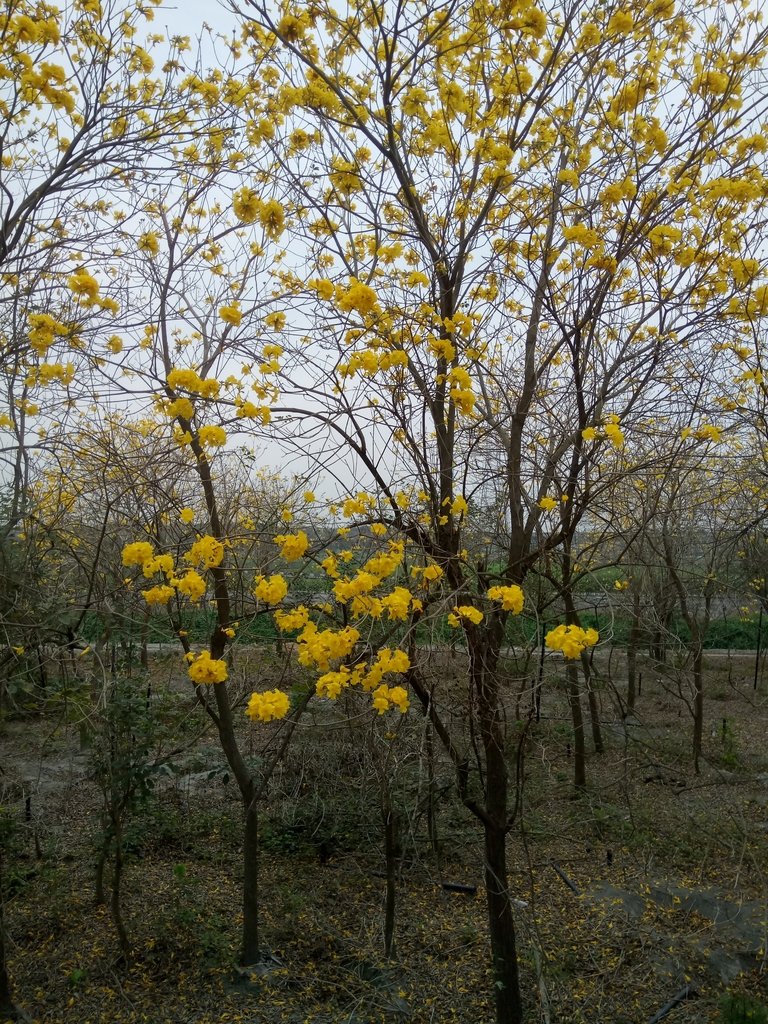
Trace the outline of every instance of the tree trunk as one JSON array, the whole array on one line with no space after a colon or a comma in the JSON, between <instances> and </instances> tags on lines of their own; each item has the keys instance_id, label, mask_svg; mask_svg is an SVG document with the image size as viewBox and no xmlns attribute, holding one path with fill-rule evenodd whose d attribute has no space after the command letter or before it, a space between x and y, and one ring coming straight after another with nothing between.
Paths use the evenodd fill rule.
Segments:
<instances>
[{"instance_id":1,"label":"tree trunk","mask_svg":"<svg viewBox=\"0 0 768 1024\"><path fill-rule=\"evenodd\" d=\"M582 652L581 661L587 694L594 751L599 754L605 753L601 730L598 704L595 690L592 684L593 674L589 658L586 652Z\"/></svg>"},{"instance_id":2,"label":"tree trunk","mask_svg":"<svg viewBox=\"0 0 768 1024\"><path fill-rule=\"evenodd\" d=\"M434 759L433 726L428 720L425 729L427 768L427 829L430 845L439 875L442 875L440 845L437 824L436 789Z\"/></svg>"},{"instance_id":3,"label":"tree trunk","mask_svg":"<svg viewBox=\"0 0 768 1024\"><path fill-rule=\"evenodd\" d=\"M516 940L512 907L509 895L506 860L506 829L497 827L494 823L485 822L485 881L493 970L496 1024L523 1024L523 1010L520 989L516 949Z\"/></svg>"},{"instance_id":4,"label":"tree trunk","mask_svg":"<svg viewBox=\"0 0 768 1024\"><path fill-rule=\"evenodd\" d=\"M257 801L255 795L245 804L244 811L243 874L243 915L241 953L241 965L246 966L257 964L261 954L259 940L259 846Z\"/></svg>"},{"instance_id":5,"label":"tree trunk","mask_svg":"<svg viewBox=\"0 0 768 1024\"><path fill-rule=\"evenodd\" d=\"M95 883L95 893L94 895L96 906L102 906L106 905L106 899L104 883L105 872L110 842L106 839L102 841L96 866Z\"/></svg>"},{"instance_id":6,"label":"tree trunk","mask_svg":"<svg viewBox=\"0 0 768 1024\"><path fill-rule=\"evenodd\" d=\"M694 771L697 776L700 772L700 760L702 749L704 710L703 685L703 651L700 642L694 652L693 665L694 688L693 729L693 755Z\"/></svg>"},{"instance_id":7,"label":"tree trunk","mask_svg":"<svg viewBox=\"0 0 768 1024\"><path fill-rule=\"evenodd\" d=\"M637 650L640 634L640 616L641 610L640 593L637 589L633 594L630 633L629 631L627 654L627 713L632 713L636 707Z\"/></svg>"},{"instance_id":8,"label":"tree trunk","mask_svg":"<svg viewBox=\"0 0 768 1024\"><path fill-rule=\"evenodd\" d=\"M392 808L387 793L382 808L384 828L386 889L384 923L384 940L385 956L389 958L394 956L395 949L396 889L397 863L399 852L398 829L398 821L396 812Z\"/></svg>"},{"instance_id":9,"label":"tree trunk","mask_svg":"<svg viewBox=\"0 0 768 1024\"><path fill-rule=\"evenodd\" d=\"M486 634L480 642L473 646L471 669L478 709L478 720L485 762L484 813L480 816L484 827L485 849L485 882L493 971L496 1024L522 1024L523 1014L516 949L516 940L512 906L509 895L506 859L506 836L509 829L508 776L499 679L496 671L503 628L498 622L495 634Z\"/></svg>"},{"instance_id":10,"label":"tree trunk","mask_svg":"<svg viewBox=\"0 0 768 1024\"><path fill-rule=\"evenodd\" d=\"M583 790L586 786L586 768L585 745L583 716L580 695L578 667L575 663L568 663L566 667L566 681L568 700L572 720L574 737L574 785L577 790Z\"/></svg>"},{"instance_id":11,"label":"tree trunk","mask_svg":"<svg viewBox=\"0 0 768 1024\"><path fill-rule=\"evenodd\" d=\"M122 915L121 896L121 889L123 866L122 831L120 825L116 822L115 827L114 860L114 866L112 875L110 908L113 921L118 936L118 940L121 952L126 959L130 954L130 944Z\"/></svg>"}]
</instances>

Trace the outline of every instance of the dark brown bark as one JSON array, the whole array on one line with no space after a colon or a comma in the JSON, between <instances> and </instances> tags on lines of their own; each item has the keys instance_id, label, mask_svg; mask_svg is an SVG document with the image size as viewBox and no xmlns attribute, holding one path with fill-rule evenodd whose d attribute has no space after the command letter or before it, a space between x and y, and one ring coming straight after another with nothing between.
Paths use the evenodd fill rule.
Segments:
<instances>
[{"instance_id":1,"label":"dark brown bark","mask_svg":"<svg viewBox=\"0 0 768 1024\"><path fill-rule=\"evenodd\" d=\"M523 1014L517 959L515 930L512 907L508 887L506 857L506 830L486 823L485 830L485 883L493 969L496 1024L522 1024Z\"/></svg>"},{"instance_id":2,"label":"dark brown bark","mask_svg":"<svg viewBox=\"0 0 768 1024\"><path fill-rule=\"evenodd\" d=\"M121 887L124 861L123 860L122 834L119 822L115 824L115 841L114 864L111 885L111 891L110 908L113 921L118 937L119 945L123 956L127 958L130 954L130 944L122 913L121 898Z\"/></svg>"},{"instance_id":3,"label":"dark brown bark","mask_svg":"<svg viewBox=\"0 0 768 1024\"><path fill-rule=\"evenodd\" d=\"M584 723L581 701L578 666L571 660L566 665L566 688L573 727L574 751L574 785L577 790L586 788L586 761ZM575 606L571 584L571 573L572 567L570 551L566 545L562 554L563 592L566 624L580 626L579 617Z\"/></svg>"},{"instance_id":4,"label":"dark brown bark","mask_svg":"<svg viewBox=\"0 0 768 1024\"><path fill-rule=\"evenodd\" d=\"M499 653L504 626L500 621L478 637L470 638L471 668L474 690L477 695L478 723L483 750L485 774L483 820L485 844L485 882L493 969L496 1024L522 1024L523 1016L516 948L516 938L513 911L509 892L506 859L506 839L511 820L509 809L508 775L499 678L497 672Z\"/></svg>"},{"instance_id":5,"label":"dark brown bark","mask_svg":"<svg viewBox=\"0 0 768 1024\"><path fill-rule=\"evenodd\" d=\"M566 666L566 686L573 727L574 741L574 785L577 790L583 790L586 786L586 767L584 726L582 708L580 698L579 675L577 665L569 662Z\"/></svg>"},{"instance_id":6,"label":"dark brown bark","mask_svg":"<svg viewBox=\"0 0 768 1024\"><path fill-rule=\"evenodd\" d=\"M704 715L703 672L703 650L700 640L694 652L693 663L694 689L693 716L693 761L695 774L700 774L700 761L702 750Z\"/></svg>"},{"instance_id":7,"label":"dark brown bark","mask_svg":"<svg viewBox=\"0 0 768 1024\"><path fill-rule=\"evenodd\" d=\"M605 751L601 731L598 702L593 681L594 677L589 657L586 652L582 652L581 659L583 673L587 695L593 744L595 753L601 754Z\"/></svg>"},{"instance_id":8,"label":"dark brown bark","mask_svg":"<svg viewBox=\"0 0 768 1024\"><path fill-rule=\"evenodd\" d=\"M397 875L397 867L399 855L399 824L397 815L391 806L388 795L385 795L382 808L382 813L384 828L386 889L384 923L384 944L385 956L389 958L393 957L395 952L396 889Z\"/></svg>"},{"instance_id":9,"label":"dark brown bark","mask_svg":"<svg viewBox=\"0 0 768 1024\"><path fill-rule=\"evenodd\" d=\"M640 637L641 623L640 619L641 609L640 591L635 589L632 599L631 625L628 639L627 656L627 712L630 713L634 711L636 701L637 679L637 651Z\"/></svg>"}]
</instances>

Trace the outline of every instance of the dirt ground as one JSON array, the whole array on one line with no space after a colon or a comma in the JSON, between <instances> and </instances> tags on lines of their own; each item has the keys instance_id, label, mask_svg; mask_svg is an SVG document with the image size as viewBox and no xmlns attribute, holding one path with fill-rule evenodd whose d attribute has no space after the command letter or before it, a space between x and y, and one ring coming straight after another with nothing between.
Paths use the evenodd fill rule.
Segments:
<instances>
[{"instance_id":1,"label":"dirt ground","mask_svg":"<svg viewBox=\"0 0 768 1024\"><path fill-rule=\"evenodd\" d=\"M240 801L212 732L199 732L204 718L185 689L173 658L158 655L152 671L153 699L162 698L169 728L153 739L153 755L179 748L127 825L123 906L132 955L121 957L108 907L94 904L94 876L102 799L95 772L94 735L101 719L82 694L48 701L37 715L11 716L1 724L0 804L14 834L4 840L3 877L10 974L16 998L32 1021L48 1024L215 1024L226 1021L348 1024L403 1021L470 1024L492 1020L480 830L456 797L451 768L430 743L416 708L393 725L352 706L311 703L260 807L262 942L266 959L256 972L236 968L240 914ZM636 715L621 719L621 656L601 661L597 681L605 753L589 755L587 792L573 796L571 728L555 659L546 665L541 721L530 720L530 697L511 664L508 707L511 753L523 736L523 809L508 840L523 989L531 1021L628 1024L648 1021L674 997L688 991L666 1018L675 1024L721 1021L718 1003L728 991L768 1000L766 877L768 873L768 677L753 690L753 657L717 655L708 656L705 747L701 774L692 771L686 673L645 664ZM383 772L401 818L395 957L383 957L383 841L380 810ZM278 728L252 726L243 719L242 746L257 768ZM279 662L252 651L237 666L242 679L284 678ZM436 667L443 679L460 676L461 654ZM436 832L427 833L426 778L432 788Z\"/></svg>"}]
</instances>

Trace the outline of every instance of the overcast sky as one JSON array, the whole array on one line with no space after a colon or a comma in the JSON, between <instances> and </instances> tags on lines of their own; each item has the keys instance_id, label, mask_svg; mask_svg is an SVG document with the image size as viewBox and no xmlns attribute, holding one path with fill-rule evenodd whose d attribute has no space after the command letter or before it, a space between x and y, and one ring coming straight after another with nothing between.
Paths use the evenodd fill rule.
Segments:
<instances>
[{"instance_id":1,"label":"overcast sky","mask_svg":"<svg viewBox=\"0 0 768 1024\"><path fill-rule=\"evenodd\" d=\"M189 35L193 37L198 34L204 21L217 31L225 32L235 26L237 20L234 15L215 0L168 0L156 11L155 22L158 26L167 27L170 35Z\"/></svg>"}]
</instances>

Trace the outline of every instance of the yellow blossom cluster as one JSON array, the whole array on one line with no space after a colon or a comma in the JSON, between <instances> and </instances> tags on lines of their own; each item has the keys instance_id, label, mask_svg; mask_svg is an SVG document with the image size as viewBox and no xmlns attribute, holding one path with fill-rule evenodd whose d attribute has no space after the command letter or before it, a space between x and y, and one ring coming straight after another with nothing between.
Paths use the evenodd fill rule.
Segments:
<instances>
[{"instance_id":1,"label":"yellow blossom cluster","mask_svg":"<svg viewBox=\"0 0 768 1024\"><path fill-rule=\"evenodd\" d=\"M171 555L167 554L161 554L159 555L154 555L143 562L142 567L143 574L146 578L150 578L159 572L163 572L166 576L170 576L173 572L173 559Z\"/></svg>"},{"instance_id":2,"label":"yellow blossom cluster","mask_svg":"<svg viewBox=\"0 0 768 1024\"><path fill-rule=\"evenodd\" d=\"M201 446L205 448L212 448L221 447L225 445L227 437L226 431L221 427L217 425L204 425L199 428L198 437Z\"/></svg>"},{"instance_id":3,"label":"yellow blossom cluster","mask_svg":"<svg viewBox=\"0 0 768 1024\"><path fill-rule=\"evenodd\" d=\"M220 306L218 310L220 319L225 323L232 326L239 326L242 320L242 312L240 308L239 302L234 302L229 305Z\"/></svg>"},{"instance_id":4,"label":"yellow blossom cluster","mask_svg":"<svg viewBox=\"0 0 768 1024\"><path fill-rule=\"evenodd\" d=\"M337 661L348 656L360 638L360 633L352 627L345 627L340 630L325 629L319 630L314 622L309 621L297 639L299 662L306 667L315 667L322 671L328 671L332 661Z\"/></svg>"},{"instance_id":5,"label":"yellow blossom cluster","mask_svg":"<svg viewBox=\"0 0 768 1024\"><path fill-rule=\"evenodd\" d=\"M295 534L285 534L274 536L274 543L281 545L281 549L280 553L281 557L287 561L295 561L302 557L307 551L309 544L308 536L302 529Z\"/></svg>"},{"instance_id":6,"label":"yellow blossom cluster","mask_svg":"<svg viewBox=\"0 0 768 1024\"><path fill-rule=\"evenodd\" d=\"M284 230L285 222L285 212L278 200L271 200L263 201L254 190L246 186L237 191L233 197L233 211L236 217L243 223L250 224L258 221L267 236L272 239L278 239Z\"/></svg>"},{"instance_id":7,"label":"yellow blossom cluster","mask_svg":"<svg viewBox=\"0 0 768 1024\"><path fill-rule=\"evenodd\" d=\"M94 304L98 298L99 290L99 283L86 269L80 269L70 276L68 280L68 285L73 294L84 299L87 304Z\"/></svg>"},{"instance_id":8,"label":"yellow blossom cluster","mask_svg":"<svg viewBox=\"0 0 768 1024\"><path fill-rule=\"evenodd\" d=\"M470 605L462 605L460 606L455 606L452 612L448 614L447 621L451 627L456 628L461 625L463 621L478 625L484 618L483 612L475 607Z\"/></svg>"},{"instance_id":9,"label":"yellow blossom cluster","mask_svg":"<svg viewBox=\"0 0 768 1024\"><path fill-rule=\"evenodd\" d=\"M561 624L546 634L545 643L548 649L562 652L567 659L576 659L589 647L594 646L599 641L599 635L597 631L591 628L586 630L578 626Z\"/></svg>"},{"instance_id":10,"label":"yellow blossom cluster","mask_svg":"<svg viewBox=\"0 0 768 1024\"><path fill-rule=\"evenodd\" d=\"M582 430L581 435L583 440L590 442L597 440L601 437L609 440L616 449L620 449L623 445L625 440L625 436L620 426L620 420L617 414L611 414L607 418L605 423L600 427L588 427Z\"/></svg>"},{"instance_id":11,"label":"yellow blossom cluster","mask_svg":"<svg viewBox=\"0 0 768 1024\"><path fill-rule=\"evenodd\" d=\"M188 673L193 682L197 684L214 684L226 681L228 676L226 663L222 660L213 659L209 651L203 651L189 663Z\"/></svg>"},{"instance_id":12,"label":"yellow blossom cluster","mask_svg":"<svg viewBox=\"0 0 768 1024\"><path fill-rule=\"evenodd\" d=\"M70 363L65 364L57 363L41 363L36 371L31 372L27 382L30 385L37 383L44 387L56 381L65 386L69 385L73 381L75 374L75 369L74 364Z\"/></svg>"},{"instance_id":13,"label":"yellow blossom cluster","mask_svg":"<svg viewBox=\"0 0 768 1024\"><path fill-rule=\"evenodd\" d=\"M152 559L154 554L154 549L152 543L140 541L125 545L122 552L122 564L125 566L140 566Z\"/></svg>"},{"instance_id":14,"label":"yellow blossom cluster","mask_svg":"<svg viewBox=\"0 0 768 1024\"><path fill-rule=\"evenodd\" d=\"M165 584L156 586L142 592L142 596L148 605L157 605L162 606L167 605L174 596L176 591L173 586Z\"/></svg>"},{"instance_id":15,"label":"yellow blossom cluster","mask_svg":"<svg viewBox=\"0 0 768 1024\"><path fill-rule=\"evenodd\" d=\"M450 397L457 409L462 415L469 416L473 413L476 398L472 388L471 378L464 367L453 367L448 375L450 386Z\"/></svg>"},{"instance_id":16,"label":"yellow blossom cluster","mask_svg":"<svg viewBox=\"0 0 768 1024\"><path fill-rule=\"evenodd\" d=\"M193 602L197 602L206 592L206 582L195 570L190 570L182 577L176 577L173 558L170 554L154 554L153 546L148 542L135 542L124 547L122 554L123 564L127 566L141 566L143 575L148 579L161 572L166 576L167 583L142 591L142 596L149 605L166 605L177 592L185 596ZM217 558L218 550L206 543L203 537L203 547L199 548L195 556L198 562L210 557ZM221 551L223 557L223 545Z\"/></svg>"},{"instance_id":17,"label":"yellow blossom cluster","mask_svg":"<svg viewBox=\"0 0 768 1024\"><path fill-rule=\"evenodd\" d=\"M486 596L493 601L500 602L504 611L508 611L516 615L522 612L524 604L524 594L521 588L516 585L507 586L497 585L488 589Z\"/></svg>"},{"instance_id":18,"label":"yellow blossom cluster","mask_svg":"<svg viewBox=\"0 0 768 1024\"><path fill-rule=\"evenodd\" d=\"M351 278L347 288L339 287L336 293L336 302L340 310L347 312L355 311L363 315L372 313L377 305L377 297L374 289L360 282L355 278Z\"/></svg>"},{"instance_id":19,"label":"yellow blossom cluster","mask_svg":"<svg viewBox=\"0 0 768 1024\"><path fill-rule=\"evenodd\" d=\"M278 629L282 632L288 632L303 629L307 624L309 620L309 611L304 605L300 605L291 611L275 611L274 618Z\"/></svg>"},{"instance_id":20,"label":"yellow blossom cluster","mask_svg":"<svg viewBox=\"0 0 768 1024\"><path fill-rule=\"evenodd\" d=\"M224 556L224 546L220 541L209 535L204 535L199 537L185 555L185 560L195 566L203 566L207 568L215 568L222 564Z\"/></svg>"},{"instance_id":21,"label":"yellow blossom cluster","mask_svg":"<svg viewBox=\"0 0 768 1024\"><path fill-rule=\"evenodd\" d=\"M258 600L268 605L273 606L278 604L284 599L288 592L288 585L283 576L279 574L275 574L268 577L261 575L257 576L253 593Z\"/></svg>"},{"instance_id":22,"label":"yellow blossom cluster","mask_svg":"<svg viewBox=\"0 0 768 1024\"><path fill-rule=\"evenodd\" d=\"M411 575L416 578L421 577L422 585L425 589L442 578L444 574L444 570L438 564L431 564L424 567L414 566L411 569Z\"/></svg>"},{"instance_id":23,"label":"yellow blossom cluster","mask_svg":"<svg viewBox=\"0 0 768 1024\"><path fill-rule=\"evenodd\" d=\"M284 692L277 690L252 693L245 712L248 717L255 721L268 722L284 718L290 707L289 697Z\"/></svg>"},{"instance_id":24,"label":"yellow blossom cluster","mask_svg":"<svg viewBox=\"0 0 768 1024\"><path fill-rule=\"evenodd\" d=\"M181 593L190 599L193 603L198 601L206 593L206 584L203 578L194 570L190 570L182 577L178 579L174 578L170 581L176 588Z\"/></svg>"},{"instance_id":25,"label":"yellow blossom cluster","mask_svg":"<svg viewBox=\"0 0 768 1024\"><path fill-rule=\"evenodd\" d=\"M402 687L398 686L391 689L381 681L386 674L402 674L410 668L410 660L406 652L398 649L383 648L378 652L376 660L368 667L361 663L353 667L342 665L336 670L326 671L316 682L316 692L318 696L335 699L348 687L361 684L365 690L372 692L373 705L381 714L393 706L397 706L403 714L409 706L407 691Z\"/></svg>"},{"instance_id":26,"label":"yellow blossom cluster","mask_svg":"<svg viewBox=\"0 0 768 1024\"><path fill-rule=\"evenodd\" d=\"M391 707L396 706L403 715L407 711L410 704L406 690L400 686L389 688L387 684L382 684L372 693L373 705L380 715L386 713Z\"/></svg>"},{"instance_id":27,"label":"yellow blossom cluster","mask_svg":"<svg viewBox=\"0 0 768 1024\"><path fill-rule=\"evenodd\" d=\"M43 356L54 343L57 337L67 336L72 329L49 314L45 313L28 313L27 318L28 337L31 346L38 355Z\"/></svg>"},{"instance_id":28,"label":"yellow blossom cluster","mask_svg":"<svg viewBox=\"0 0 768 1024\"><path fill-rule=\"evenodd\" d=\"M396 367L407 367L409 362L408 355L403 349L396 349L382 352L367 349L352 354L348 362L339 364L338 371L342 377L352 378L359 372L363 372L364 376L372 377L379 371L386 371Z\"/></svg>"},{"instance_id":29,"label":"yellow blossom cluster","mask_svg":"<svg viewBox=\"0 0 768 1024\"><path fill-rule=\"evenodd\" d=\"M177 368L170 371L167 378L168 386L173 389L182 389L202 396L206 398L217 398L220 390L220 382L214 378L202 379L194 369Z\"/></svg>"}]
</instances>

